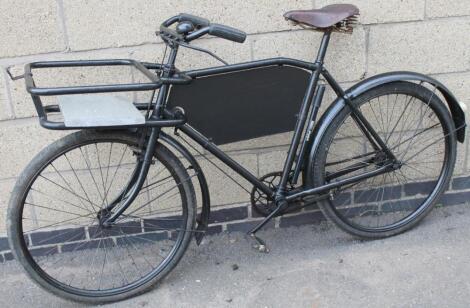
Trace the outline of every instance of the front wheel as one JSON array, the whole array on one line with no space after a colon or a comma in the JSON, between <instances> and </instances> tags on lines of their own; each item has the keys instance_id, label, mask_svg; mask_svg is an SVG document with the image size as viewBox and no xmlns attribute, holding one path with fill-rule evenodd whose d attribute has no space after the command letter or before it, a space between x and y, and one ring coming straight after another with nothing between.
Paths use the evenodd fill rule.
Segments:
<instances>
[{"instance_id":1,"label":"front wheel","mask_svg":"<svg viewBox=\"0 0 470 308\"><path fill-rule=\"evenodd\" d=\"M196 205L195 195L190 176L179 160L165 147L158 143L154 156L154 161L147 176L146 181L134 202L111 226L103 226L102 221L112 210L110 205L119 205L126 197L126 190L132 186L135 171L140 162L137 136L119 132L79 132L70 135L50 145L37 155L20 176L11 198L8 213L8 232L13 253L32 279L45 289L55 294L72 300L96 303L118 301L146 291L173 269L186 251L194 230Z\"/></svg>"},{"instance_id":2,"label":"front wheel","mask_svg":"<svg viewBox=\"0 0 470 308\"><path fill-rule=\"evenodd\" d=\"M396 158L400 167L390 172L360 181L333 191L330 198L318 203L324 214L342 229L356 236L367 238L378 238L392 236L412 228L431 210L445 190L450 180L456 160L456 141L454 124L446 107L437 95L423 86L407 82L396 82L375 88L356 98L352 102L366 118L381 137ZM311 184L316 187L374 170L389 163L386 154L376 149L363 133L354 119L350 108L345 107L330 124L322 138L313 164Z\"/></svg>"}]
</instances>

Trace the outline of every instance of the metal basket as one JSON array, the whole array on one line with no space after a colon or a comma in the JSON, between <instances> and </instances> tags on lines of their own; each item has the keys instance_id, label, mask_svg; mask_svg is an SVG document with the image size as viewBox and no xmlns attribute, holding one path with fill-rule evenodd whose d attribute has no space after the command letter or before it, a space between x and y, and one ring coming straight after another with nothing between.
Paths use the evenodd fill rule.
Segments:
<instances>
[{"instance_id":1,"label":"metal basket","mask_svg":"<svg viewBox=\"0 0 470 308\"><path fill-rule=\"evenodd\" d=\"M57 130L105 128L140 127L158 126L162 127L183 125L185 121L181 119L146 119L139 110L147 109L148 104L135 104L131 101L127 101L114 97L99 97L93 94L119 92L130 92L153 91L158 89L164 84L188 84L192 79L185 74L179 73L170 78L164 78L149 70L163 70L162 64L144 63L129 59L109 59L102 60L54 61L29 63L25 67L25 81L27 90L31 95L42 126L48 129ZM119 84L55 87L37 87L33 75L33 70L54 68L87 67L105 67L107 66L126 66L136 69L144 78L146 82ZM40 97L57 96L59 104L51 105L45 105ZM49 118L51 114L61 114L64 121L54 121ZM86 97L75 96L87 93Z\"/></svg>"}]
</instances>

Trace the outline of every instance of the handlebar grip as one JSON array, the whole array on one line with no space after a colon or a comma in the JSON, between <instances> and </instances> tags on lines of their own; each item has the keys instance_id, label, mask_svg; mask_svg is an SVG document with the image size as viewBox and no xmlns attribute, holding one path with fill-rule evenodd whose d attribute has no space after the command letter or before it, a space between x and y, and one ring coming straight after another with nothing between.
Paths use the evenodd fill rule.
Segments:
<instances>
[{"instance_id":1,"label":"handlebar grip","mask_svg":"<svg viewBox=\"0 0 470 308\"><path fill-rule=\"evenodd\" d=\"M183 13L179 15L179 21L182 22L188 21L192 23L195 27L207 27L210 25L210 21L204 18L188 14Z\"/></svg>"},{"instance_id":2,"label":"handlebar grip","mask_svg":"<svg viewBox=\"0 0 470 308\"><path fill-rule=\"evenodd\" d=\"M243 43L246 39L247 35L246 33L242 31L228 26L217 24L210 24L209 29L209 34L232 41L240 43Z\"/></svg>"}]
</instances>

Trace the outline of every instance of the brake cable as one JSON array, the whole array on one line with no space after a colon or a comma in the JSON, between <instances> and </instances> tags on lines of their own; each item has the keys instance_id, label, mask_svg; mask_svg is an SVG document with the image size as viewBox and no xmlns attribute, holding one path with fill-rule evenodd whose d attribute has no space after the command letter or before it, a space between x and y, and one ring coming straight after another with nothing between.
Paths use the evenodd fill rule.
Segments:
<instances>
[{"instance_id":1,"label":"brake cable","mask_svg":"<svg viewBox=\"0 0 470 308\"><path fill-rule=\"evenodd\" d=\"M190 49L195 50L200 52L205 53L211 56L217 60L225 65L229 65L230 64L218 56L214 53L206 49L199 47L194 46L180 41L177 41L176 43L181 46Z\"/></svg>"}]
</instances>

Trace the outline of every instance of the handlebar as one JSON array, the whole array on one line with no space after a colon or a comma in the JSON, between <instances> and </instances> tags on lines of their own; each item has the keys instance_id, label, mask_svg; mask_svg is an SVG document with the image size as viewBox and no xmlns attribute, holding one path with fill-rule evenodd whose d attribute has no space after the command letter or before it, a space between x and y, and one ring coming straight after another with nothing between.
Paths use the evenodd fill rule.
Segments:
<instances>
[{"instance_id":1,"label":"handlebar","mask_svg":"<svg viewBox=\"0 0 470 308\"><path fill-rule=\"evenodd\" d=\"M166 35L179 40L183 39L188 42L196 39L208 34L242 44L246 40L247 34L244 32L235 28L219 24L211 23L207 19L192 15L182 13L182 14L172 17L164 22L160 28L160 32ZM173 30L169 28L172 25L177 22L181 23L184 22L189 22L194 26L195 30L192 32L185 35L178 34Z\"/></svg>"},{"instance_id":2,"label":"handlebar","mask_svg":"<svg viewBox=\"0 0 470 308\"><path fill-rule=\"evenodd\" d=\"M227 26L219 24L211 24L209 27L209 34L215 36L239 43L243 43L246 39L247 35L246 33L240 30Z\"/></svg>"}]
</instances>

